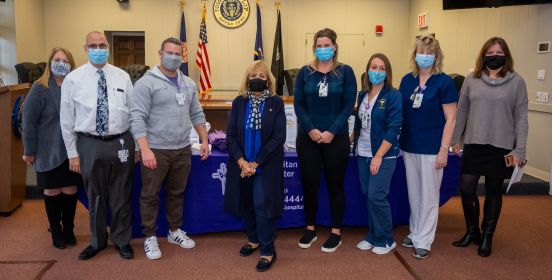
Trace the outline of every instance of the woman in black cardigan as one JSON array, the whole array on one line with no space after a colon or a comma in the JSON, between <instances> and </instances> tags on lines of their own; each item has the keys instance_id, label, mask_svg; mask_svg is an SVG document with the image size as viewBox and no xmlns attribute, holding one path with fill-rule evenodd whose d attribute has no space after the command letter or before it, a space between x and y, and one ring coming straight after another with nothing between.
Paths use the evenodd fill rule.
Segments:
<instances>
[{"instance_id":1,"label":"woman in black cardigan","mask_svg":"<svg viewBox=\"0 0 552 280\"><path fill-rule=\"evenodd\" d=\"M228 168L224 206L226 212L245 220L248 242L240 251L240 256L249 256L259 247L261 257L257 265L257 271L267 271L276 260L276 254L274 246L277 219L281 216L283 209L283 189L284 185L283 168L284 152L283 147L286 137L286 121L283 100L275 95L274 78L263 61L255 61L246 71L239 96L233 101L231 113L227 129L227 138L229 153L227 168Z\"/></svg>"}]
</instances>

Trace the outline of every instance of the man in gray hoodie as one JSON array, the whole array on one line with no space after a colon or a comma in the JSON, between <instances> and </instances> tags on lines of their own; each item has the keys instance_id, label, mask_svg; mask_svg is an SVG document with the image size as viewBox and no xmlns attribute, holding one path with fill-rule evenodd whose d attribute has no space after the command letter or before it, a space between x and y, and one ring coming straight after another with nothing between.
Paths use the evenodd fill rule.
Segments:
<instances>
[{"instance_id":1,"label":"man in gray hoodie","mask_svg":"<svg viewBox=\"0 0 552 280\"><path fill-rule=\"evenodd\" d=\"M156 233L156 219L158 214L159 198L159 193L162 183L166 180L166 213L169 226L168 242L189 249L195 247L195 242L187 236L185 232L181 230L183 211L183 196L191 166L191 147L189 139L192 126L196 129L201 141L200 155L202 160L208 159L209 153L208 141L205 123L205 117L199 101L197 88L194 81L179 71L183 49L179 40L175 38L168 38L163 41L159 50L160 64L155 66L136 82L131 100L131 131L140 148L142 159L141 173L142 177L142 183L140 207L143 231L146 237L144 249L148 259L159 259L162 255L157 242Z\"/></svg>"}]
</instances>

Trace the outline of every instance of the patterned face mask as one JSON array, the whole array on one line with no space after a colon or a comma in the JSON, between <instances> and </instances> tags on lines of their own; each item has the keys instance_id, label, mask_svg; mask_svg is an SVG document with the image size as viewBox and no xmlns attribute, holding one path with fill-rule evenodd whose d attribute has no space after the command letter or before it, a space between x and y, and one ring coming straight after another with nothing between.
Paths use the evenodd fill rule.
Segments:
<instances>
[{"instance_id":1,"label":"patterned face mask","mask_svg":"<svg viewBox=\"0 0 552 280\"><path fill-rule=\"evenodd\" d=\"M261 111L260 113L262 103L264 102L266 98L270 95L270 91L266 89L267 90L264 90L260 96L256 96L253 91L248 91L248 96L250 100L252 109L248 117L247 124L247 126L254 130L259 130L262 128L261 119Z\"/></svg>"},{"instance_id":2,"label":"patterned face mask","mask_svg":"<svg viewBox=\"0 0 552 280\"><path fill-rule=\"evenodd\" d=\"M50 66L52 73L54 76L63 77L67 75L71 70L71 66L67 63L63 61L52 61Z\"/></svg>"}]
</instances>

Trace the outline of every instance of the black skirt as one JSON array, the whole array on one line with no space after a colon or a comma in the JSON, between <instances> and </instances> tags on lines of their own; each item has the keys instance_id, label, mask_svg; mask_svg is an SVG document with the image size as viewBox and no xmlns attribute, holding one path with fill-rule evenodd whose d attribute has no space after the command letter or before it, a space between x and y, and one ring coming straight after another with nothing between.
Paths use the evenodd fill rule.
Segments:
<instances>
[{"instance_id":1,"label":"black skirt","mask_svg":"<svg viewBox=\"0 0 552 280\"><path fill-rule=\"evenodd\" d=\"M52 189L71 186L82 186L83 184L82 178L80 174L70 171L69 166L69 160L67 159L59 166L52 170L47 171L43 172L37 172L37 186L44 189Z\"/></svg>"},{"instance_id":2,"label":"black skirt","mask_svg":"<svg viewBox=\"0 0 552 280\"><path fill-rule=\"evenodd\" d=\"M504 156L512 152L509 150L495 147L491 145L471 144L466 144L463 151L461 167L461 173L479 176L486 176L505 179L510 178L513 171L513 167L507 167L505 161Z\"/></svg>"}]
</instances>

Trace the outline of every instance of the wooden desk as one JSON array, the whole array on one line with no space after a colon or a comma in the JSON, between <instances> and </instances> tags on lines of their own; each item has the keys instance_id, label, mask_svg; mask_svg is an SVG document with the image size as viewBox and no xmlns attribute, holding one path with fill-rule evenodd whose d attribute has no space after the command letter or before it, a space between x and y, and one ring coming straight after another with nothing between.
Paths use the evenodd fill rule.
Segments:
<instances>
[{"instance_id":1,"label":"wooden desk","mask_svg":"<svg viewBox=\"0 0 552 280\"><path fill-rule=\"evenodd\" d=\"M211 92L204 95L200 95L200 102L203 108L207 120L211 125L211 129L223 130L226 131L227 124L231 109L232 102L238 95L237 91L221 91L217 92ZM285 104L293 104L293 96L284 96L283 99Z\"/></svg>"},{"instance_id":2,"label":"wooden desk","mask_svg":"<svg viewBox=\"0 0 552 280\"><path fill-rule=\"evenodd\" d=\"M26 96L30 88L28 83L16 85L7 86L0 88L0 213L6 217L18 207L19 207L25 198L26 176L26 164L22 161L23 149L22 139L15 137L12 129L12 110L17 97L22 95Z\"/></svg>"}]
</instances>

